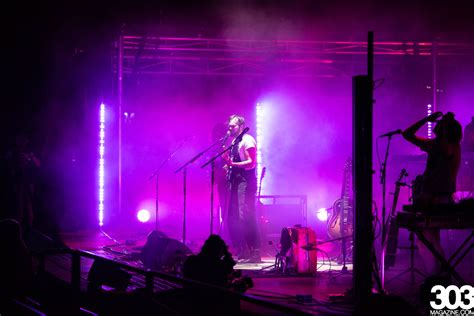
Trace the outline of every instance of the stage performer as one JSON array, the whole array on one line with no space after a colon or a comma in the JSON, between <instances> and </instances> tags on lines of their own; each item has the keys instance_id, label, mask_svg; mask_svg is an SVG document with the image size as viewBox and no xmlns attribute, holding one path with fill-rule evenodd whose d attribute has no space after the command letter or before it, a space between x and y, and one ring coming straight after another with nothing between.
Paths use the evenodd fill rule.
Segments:
<instances>
[{"instance_id":1,"label":"stage performer","mask_svg":"<svg viewBox=\"0 0 474 316\"><path fill-rule=\"evenodd\" d=\"M227 163L229 190L230 194L227 221L230 236L233 246L238 253L237 260L253 263L261 262L260 251L260 240L257 226L256 211L256 192L257 188L256 165L257 147L256 140L250 135L246 133L241 135L245 128L245 118L239 115L231 115L228 120L228 129L233 146L228 156L225 157Z\"/></svg>"},{"instance_id":2,"label":"stage performer","mask_svg":"<svg viewBox=\"0 0 474 316\"><path fill-rule=\"evenodd\" d=\"M403 131L402 135L407 140L428 154L424 173L416 179L413 190L414 207L424 212L428 213L436 208L437 205L454 203L453 196L456 190L456 181L461 159L461 151L460 144L462 137L462 128L460 124L454 117L453 113L449 112L444 115L440 112L436 112L418 121ZM442 271L440 263L433 255L423 243L418 240L417 244L425 264L428 275L435 275ZM425 229L422 233L438 252L444 256L444 252L441 246L439 229ZM435 139L426 139L415 135L416 133L426 122L437 122L433 130L435 135Z\"/></svg>"}]
</instances>

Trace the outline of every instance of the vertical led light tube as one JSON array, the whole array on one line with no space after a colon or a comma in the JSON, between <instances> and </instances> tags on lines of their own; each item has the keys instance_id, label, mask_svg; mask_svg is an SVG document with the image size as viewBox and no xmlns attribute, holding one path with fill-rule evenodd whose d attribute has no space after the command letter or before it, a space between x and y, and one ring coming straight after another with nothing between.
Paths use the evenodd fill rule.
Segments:
<instances>
[{"instance_id":1,"label":"vertical led light tube","mask_svg":"<svg viewBox=\"0 0 474 316\"><path fill-rule=\"evenodd\" d=\"M100 106L99 144L99 168L98 191L98 214L99 226L103 226L104 214L104 187L105 179L104 181L105 175L105 157L104 159L105 153L105 105L103 102Z\"/></svg>"},{"instance_id":2,"label":"vertical led light tube","mask_svg":"<svg viewBox=\"0 0 474 316\"><path fill-rule=\"evenodd\" d=\"M261 185L260 180L261 179L262 167L263 162L262 161L262 156L263 140L262 133L263 113L263 109L262 104L258 103L256 105L256 131L257 153L257 173L258 187L262 186Z\"/></svg>"},{"instance_id":3,"label":"vertical led light tube","mask_svg":"<svg viewBox=\"0 0 474 316\"><path fill-rule=\"evenodd\" d=\"M427 127L427 136L430 140L432 137L432 132L433 124L432 122L428 122ZM427 106L427 116L430 116L432 113L432 106L433 105L429 104Z\"/></svg>"}]
</instances>

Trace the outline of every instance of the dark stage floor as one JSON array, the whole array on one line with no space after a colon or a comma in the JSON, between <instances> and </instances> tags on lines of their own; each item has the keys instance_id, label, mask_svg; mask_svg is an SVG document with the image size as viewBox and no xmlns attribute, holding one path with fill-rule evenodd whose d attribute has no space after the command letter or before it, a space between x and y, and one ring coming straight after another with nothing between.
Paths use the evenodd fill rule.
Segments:
<instances>
[{"instance_id":1,"label":"dark stage floor","mask_svg":"<svg viewBox=\"0 0 474 316\"><path fill-rule=\"evenodd\" d=\"M237 264L236 269L241 270L243 275L249 276L253 279L254 287L245 293L258 298L292 307L311 314L351 315L354 308L340 296L345 293L349 293L352 286L352 264L347 264L348 272L342 272L342 265L334 261L328 261L327 255L318 252L317 272L310 275L303 275L284 273L271 269L276 259L270 256L262 257L263 262L259 264ZM146 236L139 236L128 233L117 233L98 231L81 231L83 232L61 234L65 244L74 249L86 250L99 256L111 259L137 267L143 267L141 261L137 259L137 255L146 242ZM387 271L385 278L385 289L386 293L400 296L420 311L424 311L424 307L420 302L419 288L424 279L420 274L414 273L414 281L410 280L411 273L405 273L410 266L410 252L406 249L400 249L397 258L396 265ZM70 280L70 257L63 255L49 256L46 262L46 269L56 275L68 281ZM473 284L472 254L468 254L457 270L469 284ZM81 268L82 280L87 280L87 275L94 260L83 258L81 262ZM268 311L260 310L258 306L244 302L242 307L256 314L268 314ZM155 289L165 290L178 286L169 282L155 280ZM145 282L143 277L135 274L132 279L132 284L129 288L140 288ZM189 246L194 253L198 252L202 241L190 241ZM297 295L311 295L311 302L297 302ZM422 270L420 260L415 252L415 268Z\"/></svg>"}]
</instances>

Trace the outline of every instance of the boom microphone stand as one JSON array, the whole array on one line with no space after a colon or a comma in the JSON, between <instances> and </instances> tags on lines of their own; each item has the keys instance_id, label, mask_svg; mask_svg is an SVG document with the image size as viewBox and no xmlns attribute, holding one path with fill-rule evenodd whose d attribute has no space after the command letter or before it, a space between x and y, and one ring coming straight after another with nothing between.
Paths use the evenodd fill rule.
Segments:
<instances>
[{"instance_id":1,"label":"boom microphone stand","mask_svg":"<svg viewBox=\"0 0 474 316\"><path fill-rule=\"evenodd\" d=\"M186 206L187 199L186 201L187 187L187 166L193 163L212 148L223 141L222 140L221 138L220 140L214 143L196 155L175 171L175 174L183 170L183 225L182 240L183 244L185 244L186 238L186 210L187 204ZM213 190L211 190L212 199L213 201ZM211 204L211 212L213 211L213 207ZM212 229L212 221L211 223L211 231ZM211 221L213 216L214 215L211 215ZM213 175L212 178L212 183L213 181ZM212 173L214 172L213 170Z\"/></svg>"},{"instance_id":2,"label":"boom microphone stand","mask_svg":"<svg viewBox=\"0 0 474 316\"><path fill-rule=\"evenodd\" d=\"M215 173L215 160L220 157L225 153L231 150L231 148L235 145L230 145L230 146L213 157L200 167L203 168L211 164L211 199L210 220L210 234L214 233L213 232L214 209L214 195ZM217 142L216 144L225 142L226 138L225 136L224 138Z\"/></svg>"},{"instance_id":3,"label":"boom microphone stand","mask_svg":"<svg viewBox=\"0 0 474 316\"><path fill-rule=\"evenodd\" d=\"M393 136L397 134L401 134L401 130L395 130L397 131L387 133L378 137L379 139L382 137L388 137L388 138L384 160L381 166L380 175L380 182L382 186L382 230L381 247L382 251L380 261L380 281L382 290L384 290L385 268L385 263L386 241L387 237L386 220L386 177L387 163L389 154L389 150L391 142Z\"/></svg>"},{"instance_id":4,"label":"boom microphone stand","mask_svg":"<svg viewBox=\"0 0 474 316\"><path fill-rule=\"evenodd\" d=\"M178 146L158 167L150 176L147 181L151 181L154 177L155 179L155 231L158 231L159 223L159 221L158 216L159 214L158 209L159 211L158 203L159 199L158 197L159 179L159 175L160 171L164 166L179 150L182 146L186 143L187 139L183 140Z\"/></svg>"},{"instance_id":5,"label":"boom microphone stand","mask_svg":"<svg viewBox=\"0 0 474 316\"><path fill-rule=\"evenodd\" d=\"M213 217L214 195L214 184L215 180L214 173L215 167L214 163L216 159L220 157L225 153L229 151L241 141L243 136L249 129L247 126L234 140L231 145L222 151L217 154L200 167L203 168L211 164L212 171L211 172L211 213L210 218L211 222L210 227L210 234L212 234L213 226ZM219 143L224 144L227 139L230 135L229 131L224 137L217 142L212 145L206 151L210 149Z\"/></svg>"},{"instance_id":6,"label":"boom microphone stand","mask_svg":"<svg viewBox=\"0 0 474 316\"><path fill-rule=\"evenodd\" d=\"M300 248L306 251L322 251L317 246L321 245L334 242L339 241L345 245L345 240L349 238L353 238L353 234L348 234L350 235L345 235L341 237L328 240L324 241L308 243ZM348 269L346 265L346 249L345 251L343 247L342 249L343 255L343 266L339 272L334 275L331 275L331 277L335 278L339 276L349 274L351 273Z\"/></svg>"}]
</instances>

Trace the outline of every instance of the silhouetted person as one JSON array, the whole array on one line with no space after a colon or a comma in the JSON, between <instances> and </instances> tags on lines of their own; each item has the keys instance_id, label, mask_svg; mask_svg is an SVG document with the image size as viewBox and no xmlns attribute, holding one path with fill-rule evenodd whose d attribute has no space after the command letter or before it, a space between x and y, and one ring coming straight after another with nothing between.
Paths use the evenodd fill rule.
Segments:
<instances>
[{"instance_id":1,"label":"silhouetted person","mask_svg":"<svg viewBox=\"0 0 474 316\"><path fill-rule=\"evenodd\" d=\"M33 260L22 238L21 228L18 222L13 219L0 220L0 251L2 258L0 261L0 297L3 298L9 297L10 298L22 296L28 293L32 286L34 275Z\"/></svg>"},{"instance_id":2,"label":"silhouetted person","mask_svg":"<svg viewBox=\"0 0 474 316\"><path fill-rule=\"evenodd\" d=\"M222 287L230 288L231 282L231 274L236 263L229 251L225 242L217 235L210 235L208 239L205 242L199 254L189 256L186 260L183 267L183 277Z\"/></svg>"},{"instance_id":3,"label":"silhouetted person","mask_svg":"<svg viewBox=\"0 0 474 316\"><path fill-rule=\"evenodd\" d=\"M247 289L253 286L251 278L242 278L235 272L233 268L236 263L228 249L228 247L222 238L217 235L210 235L204 244L199 254L189 256L185 262L183 268L183 276L186 278L209 284L230 290L239 292L243 292ZM240 302L239 298L227 293L204 287L189 287L189 289L194 291L190 292L190 297L196 307L195 314L204 313L208 315L235 315L239 314L240 308Z\"/></svg>"},{"instance_id":4,"label":"silhouetted person","mask_svg":"<svg viewBox=\"0 0 474 316\"><path fill-rule=\"evenodd\" d=\"M14 146L7 153L5 158L7 170L7 180L11 195L7 197L8 201L6 206L8 214L7 217L16 219L21 226L27 229L31 227L33 223L35 194L36 193L35 186L37 170L40 166L40 161L28 147L29 142L26 136L20 134L16 136Z\"/></svg>"},{"instance_id":5,"label":"silhouetted person","mask_svg":"<svg viewBox=\"0 0 474 316\"><path fill-rule=\"evenodd\" d=\"M438 205L445 204L454 203L454 194L456 190L456 180L460 165L461 157L460 143L462 138L462 128L459 122L455 120L453 113L449 112L444 115L440 112L436 112L420 120L403 131L403 137L410 142L417 146L428 154L425 171L415 184L414 191L414 204L417 209L424 212L429 212ZM440 263L433 255L423 243L418 240L417 242L422 258L424 259L428 274L436 274L440 272ZM438 252L442 255L444 255L440 240L440 229L424 229L423 234ZM417 136L416 133L426 122L437 122L433 130L435 135L435 139L427 139Z\"/></svg>"}]
</instances>

